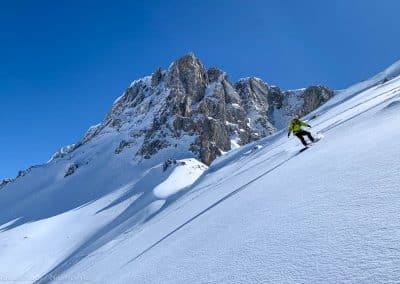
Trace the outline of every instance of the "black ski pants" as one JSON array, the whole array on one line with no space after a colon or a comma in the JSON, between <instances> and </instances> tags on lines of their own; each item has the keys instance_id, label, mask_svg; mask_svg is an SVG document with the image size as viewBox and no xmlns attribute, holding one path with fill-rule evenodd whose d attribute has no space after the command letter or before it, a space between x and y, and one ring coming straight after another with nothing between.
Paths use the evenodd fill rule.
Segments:
<instances>
[{"instance_id":1,"label":"black ski pants","mask_svg":"<svg viewBox=\"0 0 400 284\"><path fill-rule=\"evenodd\" d=\"M300 139L301 143L305 146L307 146L307 142L305 141L304 136L306 136L311 140L309 141L314 142L315 139L314 138L311 134L310 132L303 130L301 130L301 131L295 134L294 135L298 138Z\"/></svg>"}]
</instances>

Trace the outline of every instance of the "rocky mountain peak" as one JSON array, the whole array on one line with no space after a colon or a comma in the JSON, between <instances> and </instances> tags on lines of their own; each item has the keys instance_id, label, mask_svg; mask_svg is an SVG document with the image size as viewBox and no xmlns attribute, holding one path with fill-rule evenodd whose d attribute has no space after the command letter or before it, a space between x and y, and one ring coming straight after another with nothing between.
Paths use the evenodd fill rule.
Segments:
<instances>
[{"instance_id":1,"label":"rocky mountain peak","mask_svg":"<svg viewBox=\"0 0 400 284\"><path fill-rule=\"evenodd\" d=\"M278 87L270 85L255 77L242 79L233 84L225 72L215 67L207 69L193 53L189 53L171 64L167 70L162 70L159 66L150 76L134 81L121 97L115 102L110 112L102 123L90 129L83 140L66 151L71 152L82 144L89 143L93 138L108 133L113 133L123 136L115 151L116 156L129 149L133 152L131 157L148 159L162 152L170 158L175 159L182 153L189 153L209 165L215 158L232 149L269 135L284 127L293 115L298 114L304 115L312 111L333 96L334 92L323 86L316 86L294 91L283 91Z\"/></svg>"},{"instance_id":2,"label":"rocky mountain peak","mask_svg":"<svg viewBox=\"0 0 400 284\"><path fill-rule=\"evenodd\" d=\"M219 69L214 67L207 69L208 82L211 83L216 82L223 79L227 79L226 74L226 73Z\"/></svg>"},{"instance_id":3,"label":"rocky mountain peak","mask_svg":"<svg viewBox=\"0 0 400 284\"><path fill-rule=\"evenodd\" d=\"M193 102L198 102L203 98L204 94L208 81L206 69L199 59L195 57L193 53L189 53L176 61L170 67L167 73L166 80L166 87L170 88L172 95L180 95L184 94L190 96Z\"/></svg>"}]
</instances>

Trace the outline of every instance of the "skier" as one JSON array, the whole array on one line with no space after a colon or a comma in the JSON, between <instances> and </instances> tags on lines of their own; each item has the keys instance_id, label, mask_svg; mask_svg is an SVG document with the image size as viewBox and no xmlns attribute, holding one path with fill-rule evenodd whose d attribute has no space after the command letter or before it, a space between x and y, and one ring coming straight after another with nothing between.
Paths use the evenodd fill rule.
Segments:
<instances>
[{"instance_id":1,"label":"skier","mask_svg":"<svg viewBox=\"0 0 400 284\"><path fill-rule=\"evenodd\" d=\"M292 132L296 137L300 139L301 143L306 147L308 145L303 136L307 136L313 143L315 140L315 139L311 134L310 132L306 131L301 128L303 126L311 128L312 127L308 124L300 120L298 116L295 116L290 123L288 130L288 138Z\"/></svg>"}]
</instances>

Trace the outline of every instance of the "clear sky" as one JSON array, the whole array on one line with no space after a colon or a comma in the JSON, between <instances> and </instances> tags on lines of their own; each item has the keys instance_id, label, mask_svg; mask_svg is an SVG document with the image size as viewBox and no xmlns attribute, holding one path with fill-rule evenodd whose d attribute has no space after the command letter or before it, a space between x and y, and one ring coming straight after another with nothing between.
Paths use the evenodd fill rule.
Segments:
<instances>
[{"instance_id":1,"label":"clear sky","mask_svg":"<svg viewBox=\"0 0 400 284\"><path fill-rule=\"evenodd\" d=\"M375 74L400 58L400 0L326 0L307 1L239 0L133 1L92 1L88 0L56 1L0 1L0 94L1 98L0 177L13 177L21 169L45 162L59 147L76 142L81 138L89 126L101 122L114 101L133 80L149 74L158 66L165 68L174 60L190 51L194 52L207 67L217 66L227 72L232 80L253 75L286 89L300 88L313 84L324 84L337 90Z\"/></svg>"}]
</instances>

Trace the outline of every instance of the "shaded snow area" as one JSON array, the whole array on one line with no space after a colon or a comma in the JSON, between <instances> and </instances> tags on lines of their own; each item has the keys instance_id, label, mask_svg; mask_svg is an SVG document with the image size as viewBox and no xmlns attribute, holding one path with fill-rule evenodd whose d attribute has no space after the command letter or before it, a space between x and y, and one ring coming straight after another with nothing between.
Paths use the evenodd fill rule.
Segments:
<instances>
[{"instance_id":1,"label":"shaded snow area","mask_svg":"<svg viewBox=\"0 0 400 284\"><path fill-rule=\"evenodd\" d=\"M51 283L229 283L398 283L400 277L400 133L397 129L400 122L400 79L397 64L370 80L341 91L334 99L307 116L313 134L324 138L302 153L300 141L293 137L288 140L285 129L269 137L236 149L219 158L208 168L192 157L164 163L168 152L162 152L150 160L138 162L132 159L134 151L129 148L117 156L113 151L122 138L110 133L100 136L61 158L39 167L0 190L0 279L6 283ZM74 173L65 178L65 171L72 163L77 165ZM390 73L390 80L381 80Z\"/></svg>"}]
</instances>

